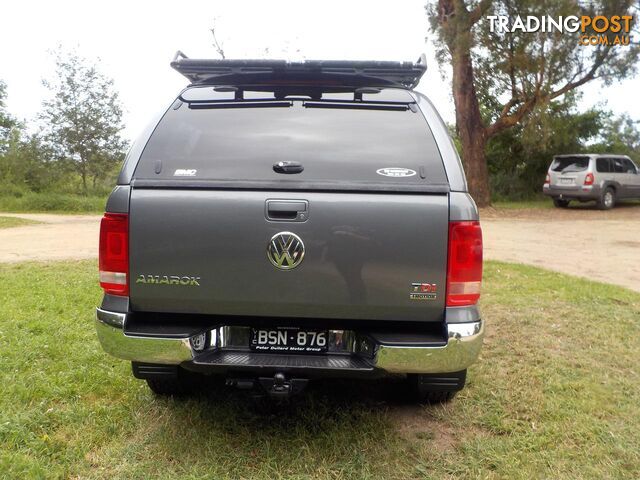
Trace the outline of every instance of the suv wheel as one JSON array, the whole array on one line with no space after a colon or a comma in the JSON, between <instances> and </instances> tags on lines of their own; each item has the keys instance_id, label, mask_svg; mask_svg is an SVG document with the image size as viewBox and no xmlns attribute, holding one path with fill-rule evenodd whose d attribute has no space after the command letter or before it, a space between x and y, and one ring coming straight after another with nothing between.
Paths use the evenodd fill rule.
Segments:
<instances>
[{"instance_id":1,"label":"suv wheel","mask_svg":"<svg viewBox=\"0 0 640 480\"><path fill-rule=\"evenodd\" d=\"M560 208L566 208L569 206L570 202L571 201L557 198L553 198L553 203L555 207Z\"/></svg>"},{"instance_id":2,"label":"suv wheel","mask_svg":"<svg viewBox=\"0 0 640 480\"><path fill-rule=\"evenodd\" d=\"M600 198L597 203L598 208L602 210L608 210L614 207L615 203L615 192L613 188L607 187L602 193Z\"/></svg>"}]
</instances>

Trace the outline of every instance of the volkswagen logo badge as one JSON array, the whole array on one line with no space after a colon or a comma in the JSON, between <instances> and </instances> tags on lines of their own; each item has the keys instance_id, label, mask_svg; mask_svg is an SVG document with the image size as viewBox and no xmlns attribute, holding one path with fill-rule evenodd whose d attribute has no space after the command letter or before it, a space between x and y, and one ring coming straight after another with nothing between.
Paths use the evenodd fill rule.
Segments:
<instances>
[{"instance_id":1,"label":"volkswagen logo badge","mask_svg":"<svg viewBox=\"0 0 640 480\"><path fill-rule=\"evenodd\" d=\"M267 247L267 256L269 260L276 268L284 270L290 270L298 266L303 260L305 252L304 244L300 237L291 232L280 232L272 237Z\"/></svg>"}]
</instances>

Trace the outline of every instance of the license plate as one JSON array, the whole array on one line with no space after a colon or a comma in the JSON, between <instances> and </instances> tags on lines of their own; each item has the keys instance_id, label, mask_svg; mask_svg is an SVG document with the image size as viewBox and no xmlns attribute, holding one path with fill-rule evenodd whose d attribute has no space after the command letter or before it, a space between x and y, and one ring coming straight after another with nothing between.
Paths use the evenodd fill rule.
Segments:
<instances>
[{"instance_id":1,"label":"license plate","mask_svg":"<svg viewBox=\"0 0 640 480\"><path fill-rule=\"evenodd\" d=\"M571 178L560 178L560 183L566 185L570 185L574 183L574 180Z\"/></svg>"},{"instance_id":2,"label":"license plate","mask_svg":"<svg viewBox=\"0 0 640 480\"><path fill-rule=\"evenodd\" d=\"M250 349L254 351L266 352L305 353L326 353L328 349L328 332L325 330L311 330L296 328L279 328L261 329L251 328Z\"/></svg>"}]
</instances>

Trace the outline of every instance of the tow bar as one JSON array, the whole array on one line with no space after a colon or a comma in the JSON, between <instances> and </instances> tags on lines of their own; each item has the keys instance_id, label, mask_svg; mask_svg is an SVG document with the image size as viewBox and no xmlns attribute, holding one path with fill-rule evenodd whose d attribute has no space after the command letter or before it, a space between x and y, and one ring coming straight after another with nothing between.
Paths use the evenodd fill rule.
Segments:
<instances>
[{"instance_id":1,"label":"tow bar","mask_svg":"<svg viewBox=\"0 0 640 480\"><path fill-rule=\"evenodd\" d=\"M283 400L298 394L304 390L308 383L308 379L294 378L287 379L284 373L278 372L272 377L259 377L256 379L248 379L230 378L225 382L229 386L234 386L240 389L247 390L253 389L254 387L258 386L270 397L277 400Z\"/></svg>"}]
</instances>

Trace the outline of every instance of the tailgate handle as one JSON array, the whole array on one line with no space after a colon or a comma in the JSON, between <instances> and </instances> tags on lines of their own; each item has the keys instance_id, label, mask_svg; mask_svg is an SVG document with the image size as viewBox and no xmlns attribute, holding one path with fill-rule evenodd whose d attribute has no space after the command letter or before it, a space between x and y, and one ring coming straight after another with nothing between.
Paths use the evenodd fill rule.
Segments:
<instances>
[{"instance_id":1,"label":"tailgate handle","mask_svg":"<svg viewBox=\"0 0 640 480\"><path fill-rule=\"evenodd\" d=\"M305 200L266 200L266 216L268 220L283 221L306 221L308 217L308 202Z\"/></svg>"}]
</instances>

